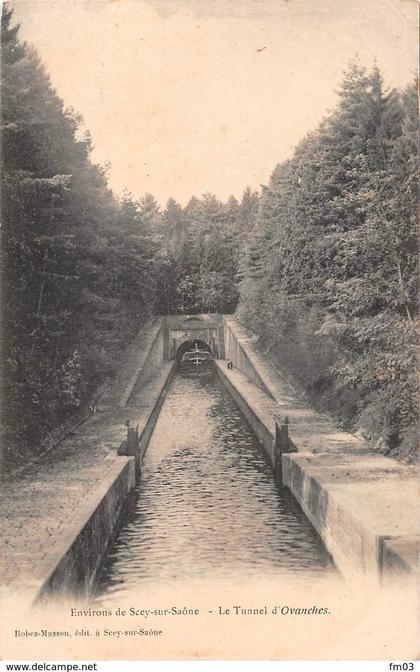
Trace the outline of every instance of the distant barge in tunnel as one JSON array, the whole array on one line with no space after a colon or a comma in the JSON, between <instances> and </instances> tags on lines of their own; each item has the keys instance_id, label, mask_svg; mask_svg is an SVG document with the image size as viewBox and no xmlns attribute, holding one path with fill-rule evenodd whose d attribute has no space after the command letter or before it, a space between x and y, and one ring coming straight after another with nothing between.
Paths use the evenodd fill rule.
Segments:
<instances>
[{"instance_id":1,"label":"distant barge in tunnel","mask_svg":"<svg viewBox=\"0 0 420 672\"><path fill-rule=\"evenodd\" d=\"M179 369L182 375L202 375L206 376L214 374L214 362L212 354L209 349L201 349L197 341L194 348L185 351L180 358L179 363Z\"/></svg>"}]
</instances>

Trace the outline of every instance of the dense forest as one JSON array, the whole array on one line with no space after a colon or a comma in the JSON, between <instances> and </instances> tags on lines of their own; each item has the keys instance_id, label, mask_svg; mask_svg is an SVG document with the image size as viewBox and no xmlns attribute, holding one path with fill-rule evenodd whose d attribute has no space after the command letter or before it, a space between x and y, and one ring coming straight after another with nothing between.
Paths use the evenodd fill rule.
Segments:
<instances>
[{"instance_id":1,"label":"dense forest","mask_svg":"<svg viewBox=\"0 0 420 672\"><path fill-rule=\"evenodd\" d=\"M90 162L91 140L88 133L82 133L82 118L72 110L65 109L35 51L19 40L19 26L13 27L12 9L4 4L1 29L2 223L1 257L2 323L2 452L4 465L17 463L42 449L42 442L52 429L87 405L100 385L115 374L121 349L155 313L179 312L234 311L238 298L235 276L238 258L235 242L251 225L258 197L247 189L241 204L232 199L225 205L210 193L199 199L193 197L184 209L171 198L163 211L150 193L136 201L128 192L119 199L108 189L106 170Z\"/></svg>"},{"instance_id":2,"label":"dense forest","mask_svg":"<svg viewBox=\"0 0 420 672\"><path fill-rule=\"evenodd\" d=\"M1 39L2 71L2 238L1 242L2 360L2 433L3 465L11 466L42 450L43 442L50 431L87 406L101 385L115 375L121 348L157 313L233 312L258 339L260 348L293 377L316 407L330 412L351 429L362 428L375 448L404 458L414 454L416 409L416 240L415 235L417 102L414 84L403 91L386 91L377 67L370 73L353 63L343 78L337 108L297 148L292 158L275 168L268 185L256 191L246 188L239 203L233 196L225 204L211 193L192 198L184 208L172 198L162 208L150 193L137 200L128 192L118 199L107 186L107 170L91 163L91 140L78 113L63 107L35 51L20 41L10 7L3 6Z\"/></svg>"},{"instance_id":3,"label":"dense forest","mask_svg":"<svg viewBox=\"0 0 420 672\"><path fill-rule=\"evenodd\" d=\"M414 454L416 444L416 348L417 280L416 208L417 186L417 92L414 84L402 92L385 90L380 72L376 67L370 72L352 63L341 84L338 105L319 127L299 144L292 158L275 168L268 186L263 188L260 204L246 252L239 310L241 320L256 333L275 359L297 379L315 406L336 414L349 428L362 430L371 440L376 449L403 457Z\"/></svg>"}]
</instances>

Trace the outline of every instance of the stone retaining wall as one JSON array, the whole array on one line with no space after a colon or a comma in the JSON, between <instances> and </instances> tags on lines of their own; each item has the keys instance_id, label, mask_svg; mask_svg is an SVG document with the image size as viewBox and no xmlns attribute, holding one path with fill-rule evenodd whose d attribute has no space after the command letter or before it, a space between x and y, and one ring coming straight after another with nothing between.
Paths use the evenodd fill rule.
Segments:
<instances>
[{"instance_id":1,"label":"stone retaining wall","mask_svg":"<svg viewBox=\"0 0 420 672\"><path fill-rule=\"evenodd\" d=\"M271 463L274 464L275 418L287 416L291 418L290 431L291 440L299 452L282 456L282 484L289 489L320 536L340 572L349 580L366 577L380 582L398 574L411 575L415 572L418 540L417 531L417 471L390 458L371 454L361 440L334 427L331 421L315 412L294 396L289 384L267 367L262 357L252 351L252 341L244 337L232 318L228 318L226 329L227 355L234 363L234 370L228 370L224 361L216 362L218 374L261 443ZM235 357L235 349L243 354Z\"/></svg>"}]
</instances>

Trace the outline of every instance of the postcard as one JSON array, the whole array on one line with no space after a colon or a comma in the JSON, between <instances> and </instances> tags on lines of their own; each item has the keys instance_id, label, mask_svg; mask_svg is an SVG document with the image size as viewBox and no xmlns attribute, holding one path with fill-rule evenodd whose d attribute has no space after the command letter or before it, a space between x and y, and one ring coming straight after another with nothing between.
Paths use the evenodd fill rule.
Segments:
<instances>
[{"instance_id":1,"label":"postcard","mask_svg":"<svg viewBox=\"0 0 420 672\"><path fill-rule=\"evenodd\" d=\"M416 339L418 276L416 230L417 174L417 4L412 0L17 0L3 3L1 42L2 176L1 321L2 356L0 626L3 660L342 660L415 660L417 653L418 595L418 513Z\"/></svg>"}]
</instances>

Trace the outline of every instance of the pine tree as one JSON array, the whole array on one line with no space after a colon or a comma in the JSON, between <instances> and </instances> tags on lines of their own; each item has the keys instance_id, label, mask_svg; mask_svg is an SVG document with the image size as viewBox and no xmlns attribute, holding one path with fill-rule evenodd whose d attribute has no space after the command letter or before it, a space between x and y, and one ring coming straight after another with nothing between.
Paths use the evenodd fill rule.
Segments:
<instances>
[{"instance_id":1,"label":"pine tree","mask_svg":"<svg viewBox=\"0 0 420 672\"><path fill-rule=\"evenodd\" d=\"M413 431L416 419L414 374L416 367L414 320L416 315L417 259L415 236L416 190L416 87L410 87L404 92L386 91L378 67L369 72L352 63L344 76L337 106L315 131L302 140L291 159L276 167L267 186L263 190L251 233L240 263L241 297L238 314L279 356L311 393L322 388L324 401L348 422L349 418L390 450L405 455L413 451ZM319 394L311 398L319 404Z\"/></svg>"},{"instance_id":2,"label":"pine tree","mask_svg":"<svg viewBox=\"0 0 420 672\"><path fill-rule=\"evenodd\" d=\"M6 462L12 463L40 448L46 433L88 402L89 396L106 376L112 374L112 363L122 344L150 315L158 301L154 260L157 250L151 218L139 215L136 204L125 201L120 207L107 186L106 170L90 162L91 141L88 133L80 134L81 118L73 111L65 110L34 50L20 42L10 6L3 6L1 47L2 89L2 211L3 221L1 247L2 263L2 383L3 387L2 424L4 455ZM152 211L152 201L147 199L147 213Z\"/></svg>"}]
</instances>

